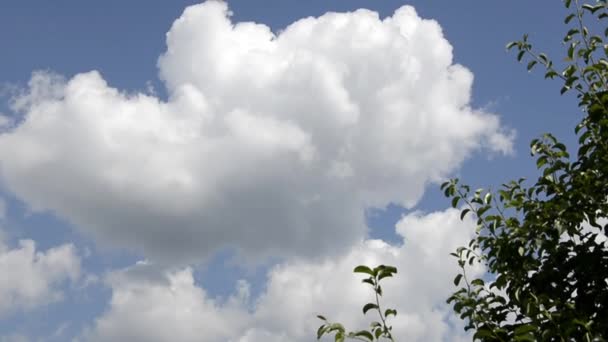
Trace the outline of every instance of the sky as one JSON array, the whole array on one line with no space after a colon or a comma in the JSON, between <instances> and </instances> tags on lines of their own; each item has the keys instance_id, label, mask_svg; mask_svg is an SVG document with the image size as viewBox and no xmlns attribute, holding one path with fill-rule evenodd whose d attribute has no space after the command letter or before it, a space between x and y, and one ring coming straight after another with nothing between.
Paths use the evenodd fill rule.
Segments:
<instances>
[{"instance_id":1,"label":"sky","mask_svg":"<svg viewBox=\"0 0 608 342\"><path fill-rule=\"evenodd\" d=\"M106 1L102 2L5 0L0 5L0 251L0 341L311 341L320 322L314 316L321 313L354 329L366 327L359 308L371 294L351 271L357 264L392 264L400 271L385 284L385 300L399 311L392 324L400 341L454 341L471 339L446 303L458 265L447 255L472 237L473 221L461 221L439 190L440 182L455 176L474 186L496 188L508 180L534 176L534 163L529 154L529 140L550 131L569 145L574 141L573 128L579 117L573 96L559 96L560 83L543 80L541 72L528 73L504 47L528 32L537 49L547 52L559 64L563 57L561 41L563 10L559 3L443 1L294 1ZM480 276L485 272L478 266L470 271Z\"/></svg>"}]
</instances>

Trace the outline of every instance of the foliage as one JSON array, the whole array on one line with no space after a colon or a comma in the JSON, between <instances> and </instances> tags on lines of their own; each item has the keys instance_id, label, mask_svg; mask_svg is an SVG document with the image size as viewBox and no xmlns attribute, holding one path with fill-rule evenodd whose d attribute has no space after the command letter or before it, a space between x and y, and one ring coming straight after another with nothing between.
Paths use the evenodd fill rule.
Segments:
<instances>
[{"instance_id":1,"label":"foliage","mask_svg":"<svg viewBox=\"0 0 608 342\"><path fill-rule=\"evenodd\" d=\"M317 339L321 339L326 334L334 333L335 342L342 342L347 338L355 340L368 341L375 341L381 338L394 341L391 333L392 327L387 325L386 321L391 315L396 317L397 311L393 309L382 310L379 299L383 293L380 283L382 279L392 277L397 271L396 267L382 265L372 268L362 265L355 267L354 272L368 275L369 276L361 281L369 285L373 288L375 296L375 303L366 303L362 309L364 315L371 311L375 311L379 314L380 321L373 321L370 325L370 329L353 332L347 332L342 324L329 322L323 315L316 316L324 322L319 328L317 332Z\"/></svg>"},{"instance_id":2,"label":"foliage","mask_svg":"<svg viewBox=\"0 0 608 342\"><path fill-rule=\"evenodd\" d=\"M575 92L584 115L574 130L578 137L578 153L572 159L565 146L549 133L533 140L530 146L540 175L534 184L527 186L524 178L504 184L498 191L480 189L475 191L455 179L441 185L445 195L451 198L453 208L464 203L461 218L472 213L477 219L478 230L468 246L459 248L454 254L463 272L453 280L458 289L448 300L457 314L468 323L465 329L474 329L474 339L486 341L605 341L608 337L608 246L603 235L608 235L608 83L608 57L607 30L595 35L586 23L591 18L601 25L608 17L608 3L604 0L589 4L566 0L565 5L569 12L564 22L570 27L563 40L567 48L565 66L560 72L545 54L534 52L526 34L522 40L508 44L507 49L517 49L517 60L526 61L528 70L541 65L545 70L545 78L562 79L561 93ZM466 272L466 264L482 263L490 273L483 279L468 279Z\"/></svg>"}]
</instances>

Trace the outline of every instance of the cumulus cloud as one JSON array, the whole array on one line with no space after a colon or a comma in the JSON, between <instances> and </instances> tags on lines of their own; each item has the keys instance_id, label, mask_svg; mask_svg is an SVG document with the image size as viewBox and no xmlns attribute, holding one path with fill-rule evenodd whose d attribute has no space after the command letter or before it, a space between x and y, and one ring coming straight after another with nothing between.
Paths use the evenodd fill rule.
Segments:
<instances>
[{"instance_id":1,"label":"cumulus cloud","mask_svg":"<svg viewBox=\"0 0 608 342\"><path fill-rule=\"evenodd\" d=\"M248 257L324 255L343 252L366 236L364 209L395 203L410 207L419 200L427 184L435 182L457 168L473 152L482 146L492 151L509 151L512 137L503 134L498 116L470 107L472 75L465 67L452 63L452 48L436 21L421 19L412 7L406 5L384 20L371 10L327 14L297 21L275 34L266 25L232 22L225 2L209 1L187 8L167 34L167 51L158 59L159 72L170 96L164 101L149 93L128 94L108 85L97 71L82 73L68 80L46 73L34 73L27 92L14 100L14 107L24 118L0 136L0 171L3 183L34 210L53 212L104 243L133 250L160 262L197 261L222 248L235 248Z\"/></svg>"},{"instance_id":2,"label":"cumulus cloud","mask_svg":"<svg viewBox=\"0 0 608 342\"><path fill-rule=\"evenodd\" d=\"M361 305L372 299L370 290L360 282L361 277L351 273L353 266L362 263L373 265L382 263L398 266L399 273L393 278L384 281L384 304L398 309L398 315L392 322L397 340L418 341L444 341L471 340L463 332L461 323L450 319L451 308L444 302L453 289L452 280L457 271L456 262L447 256L457 247L466 244L472 235L474 225L470 218L461 223L458 210L451 209L426 215L414 213L405 217L397 224L397 232L404 237L405 244L401 247L388 245L380 240L368 240L357 245L345 254L322 261L295 259L277 265L269 272L266 292L256 299L251 308L248 304L248 290L246 284L240 283L234 296L222 303L212 299L194 282L191 269L161 273L153 265L139 264L127 270L114 273L108 280L113 292L109 308L84 335L83 339L89 341L137 340L142 341L241 341L311 341L320 322L314 315L323 313L333 320L343 322L353 329L365 328L370 318L361 316ZM470 270L472 276L479 275L484 271L478 267Z\"/></svg>"},{"instance_id":3,"label":"cumulus cloud","mask_svg":"<svg viewBox=\"0 0 608 342\"><path fill-rule=\"evenodd\" d=\"M111 311L97 320L95 333L87 333L86 340L97 341L133 340L140 341L168 341L172 340L187 341L222 341L247 323L249 318L238 298L231 299L229 303L221 305L208 297L203 289L194 285L191 268L159 275L154 269L150 269L144 264L139 264L130 269L115 273L109 277L109 284L114 289L110 305Z\"/></svg>"},{"instance_id":4,"label":"cumulus cloud","mask_svg":"<svg viewBox=\"0 0 608 342\"><path fill-rule=\"evenodd\" d=\"M60 300L63 295L61 288L66 282L78 280L80 272L80 259L77 255L73 245L67 244L52 248L46 251L37 251L33 240L21 240L17 248L9 248L0 237L0 317L19 311L25 311Z\"/></svg>"}]
</instances>

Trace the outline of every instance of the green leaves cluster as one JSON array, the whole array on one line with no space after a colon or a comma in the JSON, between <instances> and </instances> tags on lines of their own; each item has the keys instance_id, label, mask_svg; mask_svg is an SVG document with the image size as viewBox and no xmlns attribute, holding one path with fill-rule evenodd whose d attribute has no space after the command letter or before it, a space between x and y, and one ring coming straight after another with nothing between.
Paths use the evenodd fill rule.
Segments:
<instances>
[{"instance_id":1,"label":"green leaves cluster","mask_svg":"<svg viewBox=\"0 0 608 342\"><path fill-rule=\"evenodd\" d=\"M396 267L383 265L378 266L373 269L367 266L362 265L355 267L354 272L368 275L361 281L372 287L375 295L375 302L365 304L362 309L364 315L371 311L377 312L379 319L378 321L372 321L368 330L361 330L354 332L347 332L342 324L329 322L323 315L316 316L324 322L319 328L317 332L317 339L321 339L324 335L333 333L335 341L339 342L343 341L347 338L355 340L368 341L375 341L383 339L394 341L391 333L392 329L386 322L389 317L397 315L397 310L388 308L384 310L381 307L379 298L384 294L380 283L382 279L392 277L397 271Z\"/></svg>"},{"instance_id":2,"label":"green leaves cluster","mask_svg":"<svg viewBox=\"0 0 608 342\"><path fill-rule=\"evenodd\" d=\"M562 40L566 47L565 65L561 71L557 70L552 60L548 58L546 54L534 52L526 34L521 41L517 41L507 44L508 51L514 48L518 49L517 60L521 62L527 59L527 68L529 72L538 65L545 67L545 78L561 78L564 82L561 91L561 95L572 89L577 91L580 98L589 91L598 92L605 88L606 80L606 72L608 68L608 62L606 58L608 50L605 40L608 36L608 26L600 33L593 33L585 24L586 16L590 16L600 24L608 18L608 6L606 0L600 0L592 4L580 4L578 0L573 1L565 0L564 3L567 9L571 11L565 18L564 23L570 25Z\"/></svg>"},{"instance_id":3,"label":"green leaves cluster","mask_svg":"<svg viewBox=\"0 0 608 342\"><path fill-rule=\"evenodd\" d=\"M545 78L558 78L563 81L562 94L572 90L576 92L583 117L574 130L578 137L578 151L573 159L563 143L549 133L531 141L530 150L540 174L533 184L527 186L524 179L508 182L496 191L480 189L473 191L455 179L442 184L443 193L452 200L452 206L464 205L461 217L475 215L478 230L468 246L459 248L453 255L457 258L462 271L453 281L459 289L448 299L457 314L468 323L465 329L475 329L474 339L486 341L605 341L608 337L608 245L602 235L608 235L608 89L608 44L604 41L608 35L608 28L595 35L584 23L589 18L600 23L608 18L608 5L605 0L587 4L566 0L564 5L571 11L565 19L565 24L570 26L563 40L566 45L566 65L559 71L546 55L535 53L527 37L507 45L508 49L516 48L518 61L527 60L528 71L538 65L545 67ZM491 275L485 279L468 279L465 266L475 263L483 263Z\"/></svg>"}]
</instances>

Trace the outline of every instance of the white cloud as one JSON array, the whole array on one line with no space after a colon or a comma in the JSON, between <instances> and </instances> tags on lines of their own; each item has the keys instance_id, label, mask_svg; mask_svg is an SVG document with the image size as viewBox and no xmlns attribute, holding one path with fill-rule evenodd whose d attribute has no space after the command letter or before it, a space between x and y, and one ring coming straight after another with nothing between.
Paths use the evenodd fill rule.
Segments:
<instances>
[{"instance_id":1,"label":"white cloud","mask_svg":"<svg viewBox=\"0 0 608 342\"><path fill-rule=\"evenodd\" d=\"M158 262L196 261L223 247L234 247L249 257L325 255L342 252L365 237L364 210L370 206L382 207L393 202L410 207L418 201L427 185L455 170L471 153L482 145L494 151L508 151L512 140L501 132L498 116L470 107L472 72L452 62L452 49L436 21L420 19L413 8L406 5L382 21L374 11L362 10L299 20L277 35L264 25L230 22L226 3L212 0L186 9L167 34L167 50L158 61L160 75L167 87L170 99L163 101L151 94L126 94L109 86L97 72L82 73L69 80L43 73L33 74L28 93L16 99L14 107L25 115L21 124L0 136L0 171L5 185L34 210L54 212L104 243L138 251Z\"/></svg>"},{"instance_id":2,"label":"white cloud","mask_svg":"<svg viewBox=\"0 0 608 342\"><path fill-rule=\"evenodd\" d=\"M266 292L259 297L252 308L247 306L248 290L242 283L234 297L222 303L210 299L202 288L194 284L191 269L162 273L150 265L141 264L111 276L109 282L113 292L109 308L84 335L84 340L95 341L135 340L140 341L165 341L169 340L192 341L311 341L320 323L314 315L324 313L332 320L344 322L353 329L364 328L373 317L364 317L361 313L361 306L372 298L370 290L360 282L361 277L350 272L359 263L374 265L382 263L397 266L399 271L395 278L383 281L384 293L383 304L398 309L398 316L392 322L397 340L418 341L443 341L471 340L463 331L461 322L450 319L451 309L444 301L453 290L452 280L457 271L456 262L447 255L460 245L465 245L472 235L474 225L470 218L464 223L459 220L459 210L449 209L427 215L415 214L404 217L396 227L406 242L402 247L390 246L378 240L368 240L354 247L347 253L334 258L313 262L303 259L295 259L276 266L269 272ZM477 268L470 271L474 275L480 275L483 269Z\"/></svg>"},{"instance_id":3,"label":"white cloud","mask_svg":"<svg viewBox=\"0 0 608 342\"><path fill-rule=\"evenodd\" d=\"M80 272L80 260L76 253L73 245L67 244L52 248L43 252L37 250L33 240L20 240L18 248L10 248L0 239L0 317L19 311L25 311L60 300L63 295L61 288L66 282L78 280Z\"/></svg>"},{"instance_id":4,"label":"white cloud","mask_svg":"<svg viewBox=\"0 0 608 342\"><path fill-rule=\"evenodd\" d=\"M585 220L580 226L580 235L595 234L594 241L596 245L608 247L608 236L605 235L601 228L593 227L589 222ZM579 236L571 236L565 231L560 237L560 242L571 240L578 244L582 242ZM601 217L597 220L597 224L604 228L608 223L608 218Z\"/></svg>"},{"instance_id":5,"label":"white cloud","mask_svg":"<svg viewBox=\"0 0 608 342\"><path fill-rule=\"evenodd\" d=\"M191 268L160 275L154 268L143 264L138 264L130 269L112 274L109 278L109 284L114 289L110 305L111 311L96 321L96 330L86 334L86 340L95 341L112 341L123 340L146 341L169 341L173 340L186 341L225 341L225 337L243 328L249 321L248 315L239 302L239 298L232 298L229 303L222 305L207 297L204 290L194 285Z\"/></svg>"},{"instance_id":6,"label":"white cloud","mask_svg":"<svg viewBox=\"0 0 608 342\"><path fill-rule=\"evenodd\" d=\"M0 112L0 130L5 129L10 126L11 122L10 118L4 114Z\"/></svg>"}]
</instances>

